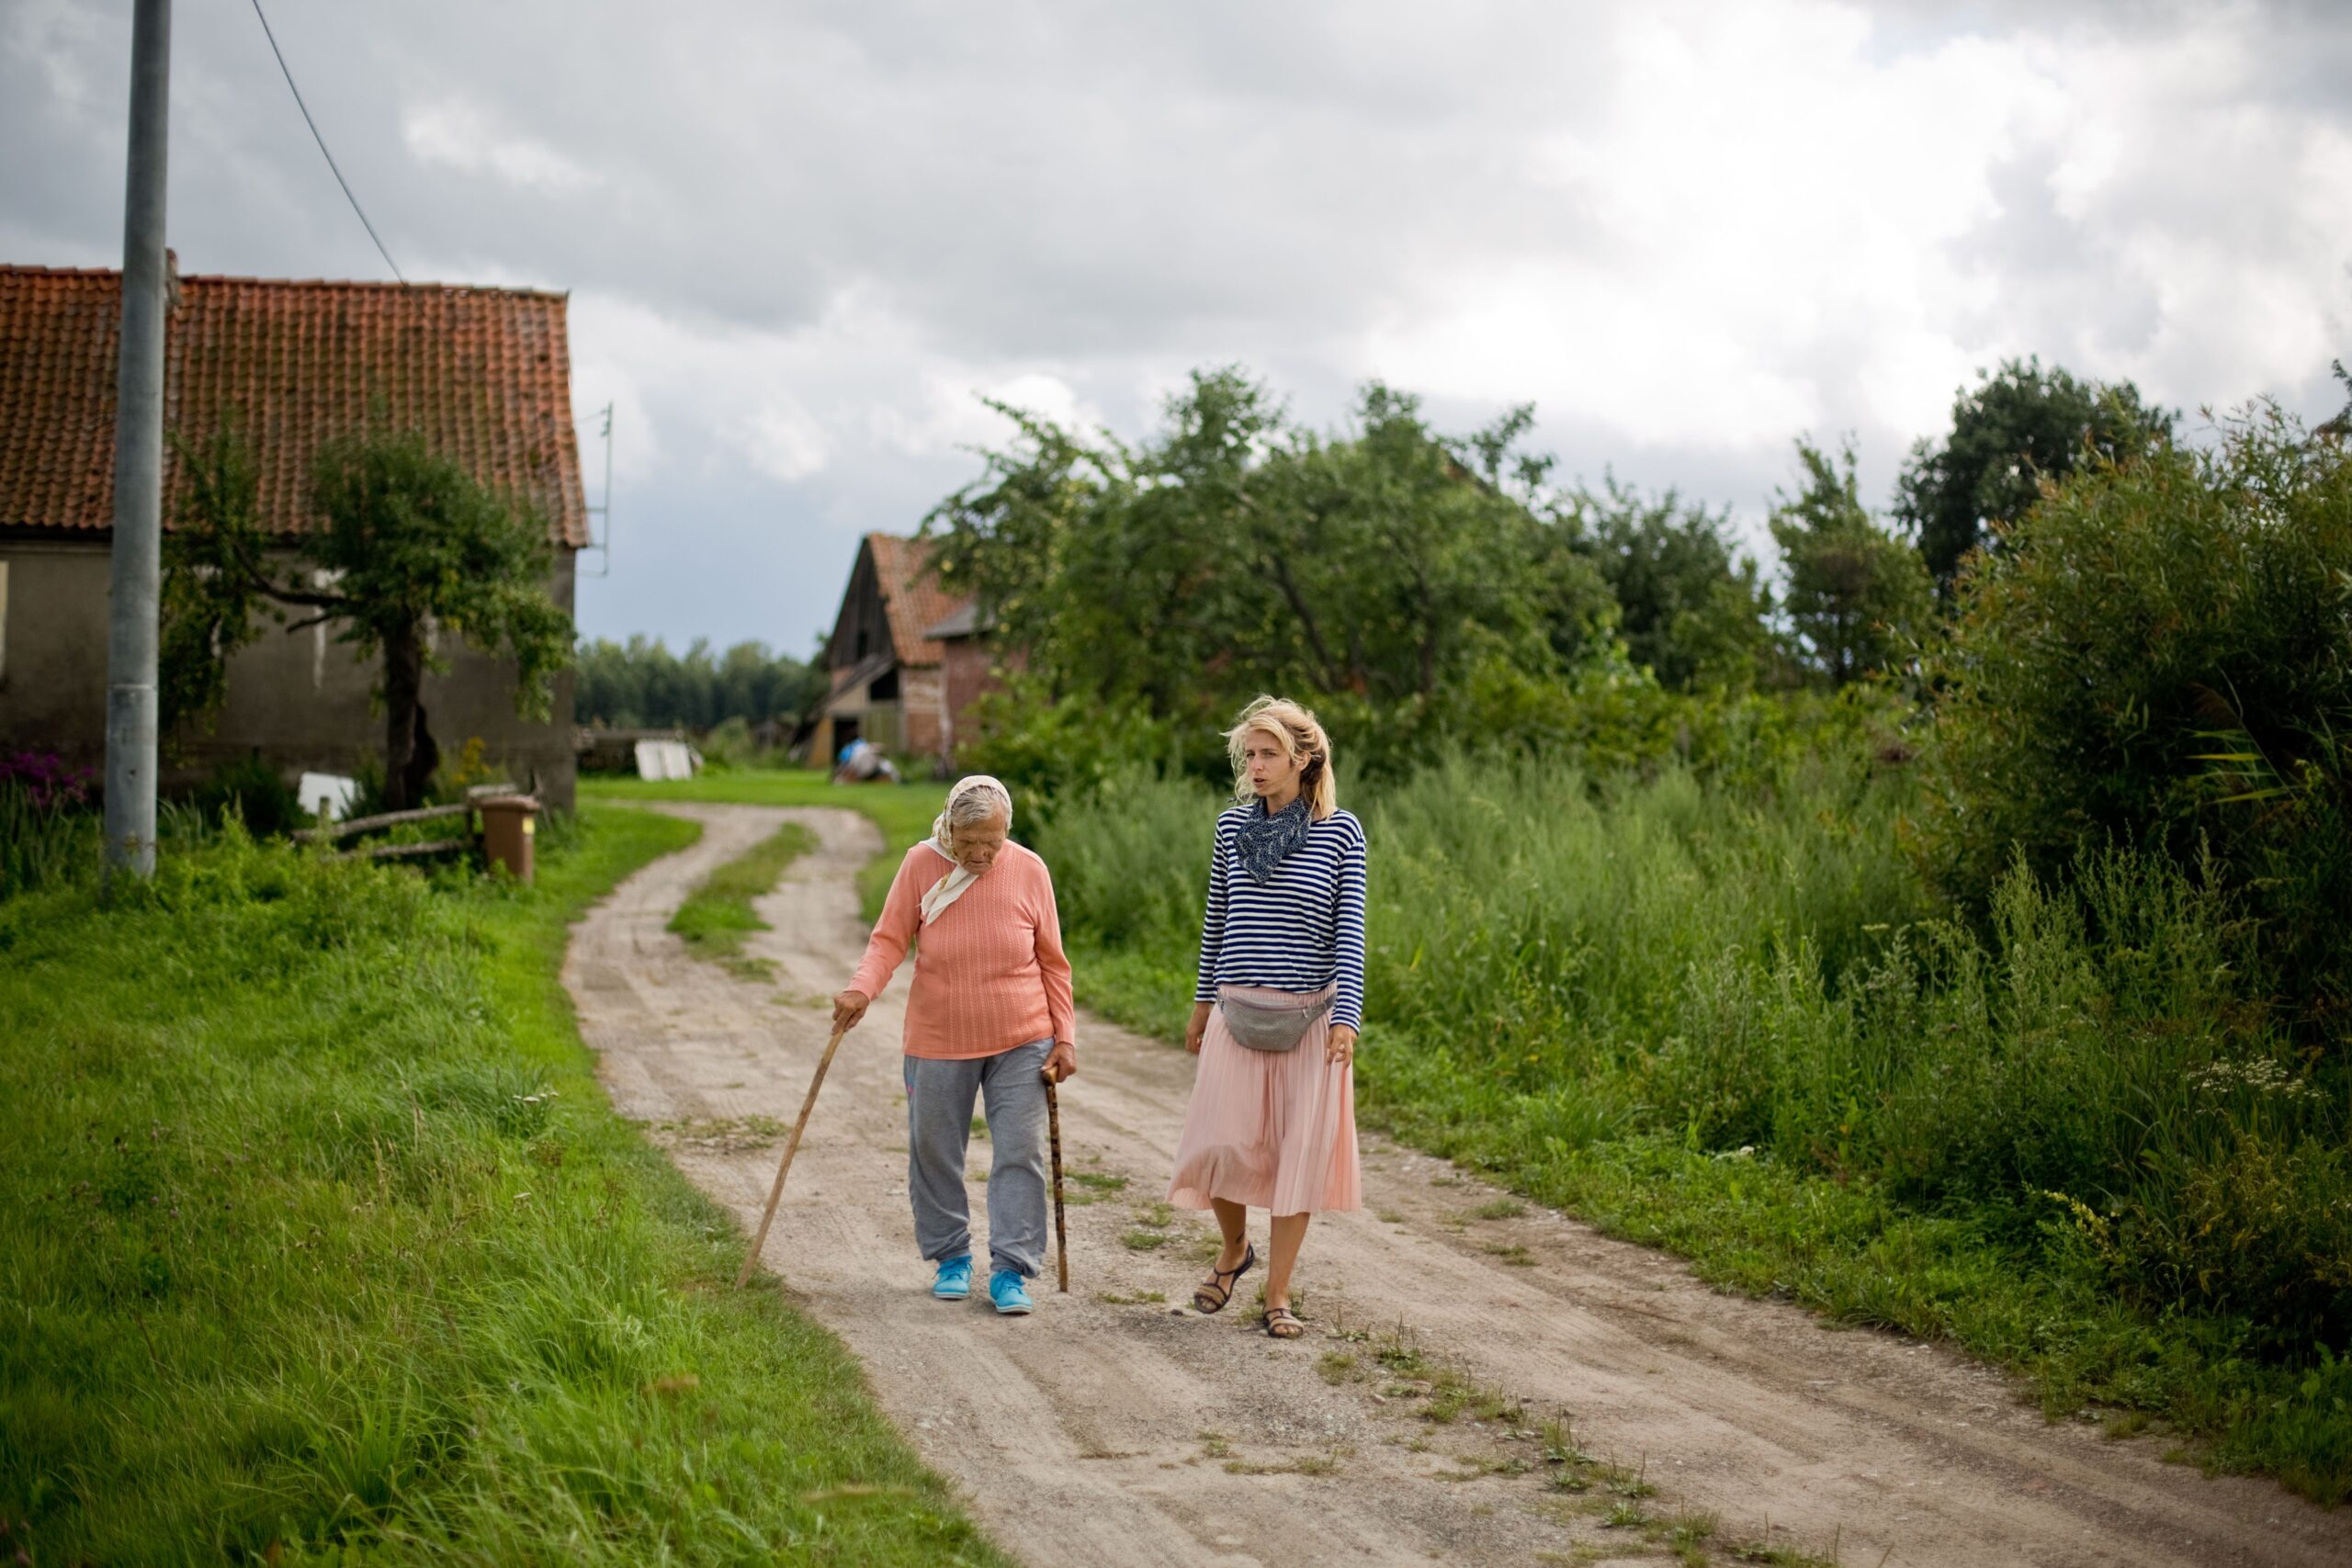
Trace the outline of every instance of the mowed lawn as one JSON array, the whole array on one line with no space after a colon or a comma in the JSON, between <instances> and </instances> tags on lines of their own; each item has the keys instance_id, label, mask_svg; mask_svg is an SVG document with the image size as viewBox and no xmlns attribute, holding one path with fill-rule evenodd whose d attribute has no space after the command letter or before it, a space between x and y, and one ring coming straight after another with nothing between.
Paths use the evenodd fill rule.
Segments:
<instances>
[{"instance_id":1,"label":"mowed lawn","mask_svg":"<svg viewBox=\"0 0 2352 1568\"><path fill-rule=\"evenodd\" d=\"M304 1562L997 1563L1004 1562L879 1416L844 1348L764 1286L733 1292L743 1236L607 1106L556 976L569 921L632 870L695 839L692 823L591 804L574 829L548 833L537 888L337 863L230 836L166 860L153 886L107 909L87 887L0 901L0 1557L36 1562Z\"/></svg>"}]
</instances>

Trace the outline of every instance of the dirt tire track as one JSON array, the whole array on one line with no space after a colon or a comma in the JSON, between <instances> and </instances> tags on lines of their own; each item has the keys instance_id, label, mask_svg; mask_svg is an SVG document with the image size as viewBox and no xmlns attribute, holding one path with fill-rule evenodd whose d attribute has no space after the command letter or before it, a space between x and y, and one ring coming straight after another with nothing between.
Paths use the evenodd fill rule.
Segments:
<instances>
[{"instance_id":1,"label":"dirt tire track","mask_svg":"<svg viewBox=\"0 0 2352 1568\"><path fill-rule=\"evenodd\" d=\"M1205 1217L1178 1214L1159 1250L1129 1250L1122 1236L1148 1237L1190 1087L1192 1058L1095 1020L1081 1021L1080 1077L1063 1090L1064 1144L1070 1169L1130 1179L1125 1191L1070 1210L1072 1290L1022 1321L930 1299L906 1209L904 1114L897 1043L907 979L902 974L837 1056L764 1253L794 1300L842 1335L864 1363L881 1404L928 1461L956 1481L996 1540L1033 1565L1395 1563L1657 1561L1658 1549L1547 1492L1540 1453L1491 1423L1428 1424L1374 1381L1328 1384L1316 1368L1335 1327L1406 1325L1418 1345L1524 1400L1537 1416L1566 1410L1581 1448L1635 1464L1662 1489L1650 1512L1706 1511L1720 1520L1716 1547L1762 1539L1862 1564L2316 1565L2352 1562L2352 1512L2323 1513L2263 1480L2209 1477L2162 1461L2153 1439L2111 1442L2081 1423L2046 1425L2009 1379L1945 1349L1871 1331L1833 1331L1798 1307L1716 1294L1677 1262L1537 1208L1502 1222L1466 1218L1497 1190L1376 1136L1364 1140L1366 1211L1315 1222L1298 1279L1310 1337L1277 1345L1249 1324L1250 1289L1216 1319L1177 1311L1199 1273ZM866 819L846 811L670 805L706 827L699 844L638 873L575 928L563 976L616 1107L648 1123L793 1116L828 1029L827 1003L863 946L853 876L881 842ZM775 984L747 983L687 957L664 923L696 881L787 819L804 823L819 840L758 908L773 927L749 947L778 966ZM751 1228L773 1175L773 1142L723 1138L673 1144L673 1159ZM1319 1462L1338 1455L1336 1474L1231 1473L1226 1465ZM1532 1472L1451 1478L1515 1456ZM1488 1249L1517 1246L1535 1265L1512 1268ZM1167 1303L1112 1304L1152 1291Z\"/></svg>"}]
</instances>

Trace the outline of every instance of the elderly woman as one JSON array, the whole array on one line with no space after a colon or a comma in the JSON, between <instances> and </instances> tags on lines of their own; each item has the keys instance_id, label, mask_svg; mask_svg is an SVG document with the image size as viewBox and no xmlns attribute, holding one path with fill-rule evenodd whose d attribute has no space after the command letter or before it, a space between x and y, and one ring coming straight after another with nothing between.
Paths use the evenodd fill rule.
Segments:
<instances>
[{"instance_id":1,"label":"elderly woman","mask_svg":"<svg viewBox=\"0 0 2352 1568\"><path fill-rule=\"evenodd\" d=\"M1312 713L1292 702L1260 697L1225 736L1237 774L1237 801L1216 821L1195 998L1185 1046L1200 1058L1167 1201L1180 1206L1215 1210L1224 1247L1193 1301L1203 1314L1220 1312L1258 1258L1246 1231L1249 1207L1270 1210L1272 1236L1261 1324L1270 1336L1289 1340L1305 1330L1289 1305L1292 1274L1313 1213L1360 1208L1361 1184L1352 1103L1352 1057L1363 1007L1365 838L1358 819L1337 807L1328 738Z\"/></svg>"},{"instance_id":2,"label":"elderly woman","mask_svg":"<svg viewBox=\"0 0 2352 1568\"><path fill-rule=\"evenodd\" d=\"M1064 952L1051 877L1040 857L1008 840L1013 809L1008 790L993 777L974 775L956 784L928 840L910 848L899 869L859 967L833 1003L836 1028L854 1027L914 943L918 951L902 1034L910 1136L909 1179L917 1241L922 1257L937 1266L931 1293L947 1301L969 1296L973 1263L964 1168L975 1098L983 1098L993 1153L988 1189L992 1303L1002 1315L1027 1314L1034 1305L1024 1284L1043 1265L1047 1230L1045 1077L1060 1082L1076 1073L1071 971Z\"/></svg>"}]
</instances>

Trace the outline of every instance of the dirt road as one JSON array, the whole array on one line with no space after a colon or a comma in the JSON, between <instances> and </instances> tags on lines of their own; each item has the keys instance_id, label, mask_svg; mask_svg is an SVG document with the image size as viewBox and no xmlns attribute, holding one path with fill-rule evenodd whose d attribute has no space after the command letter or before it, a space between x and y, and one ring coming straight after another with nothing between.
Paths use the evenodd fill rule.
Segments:
<instances>
[{"instance_id":1,"label":"dirt road","mask_svg":"<svg viewBox=\"0 0 2352 1568\"><path fill-rule=\"evenodd\" d=\"M1189 1089L1192 1058L1093 1020L1081 1021L1081 1076L1063 1090L1064 1143L1071 1170L1071 1294L1043 1289L1034 1317L1000 1320L984 1302L938 1303L910 1238L898 1038L903 973L837 1058L765 1252L791 1295L854 1348L887 1411L933 1465L957 1480L995 1540L1030 1565L1612 1562L1660 1559L1678 1522L1712 1519L1711 1561L1762 1541L1850 1564L2342 1564L2352 1561L2352 1510L2325 1515L2261 1480L2217 1480L2162 1461L2153 1440L2109 1442L2094 1424L2047 1425L2007 1380L1935 1346L1823 1326L1799 1308L1715 1294L1676 1262L1504 1197L1446 1165L1375 1138L1366 1144L1366 1210L1316 1220L1300 1273L1308 1338L1280 1345L1253 1329L1249 1292L1214 1319L1183 1309L1211 1233L1204 1217L1157 1208ZM754 1225L773 1171L779 1122L794 1115L826 1033L825 998L844 981L864 942L852 875L881 843L865 819L845 811L676 806L707 827L700 843L637 874L576 928L564 975L616 1106L649 1127L692 1179ZM748 982L688 958L662 926L695 882L788 818L820 839L759 909L773 927L752 948L777 966L773 983ZM1542 1421L1566 1415L1578 1457L1548 1460Z\"/></svg>"}]
</instances>

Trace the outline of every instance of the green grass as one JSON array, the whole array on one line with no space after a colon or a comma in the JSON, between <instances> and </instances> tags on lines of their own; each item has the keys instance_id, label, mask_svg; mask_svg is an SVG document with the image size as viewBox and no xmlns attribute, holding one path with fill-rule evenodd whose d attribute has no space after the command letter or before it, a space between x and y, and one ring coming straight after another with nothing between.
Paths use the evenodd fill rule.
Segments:
<instances>
[{"instance_id":1,"label":"green grass","mask_svg":"<svg viewBox=\"0 0 2352 1568\"><path fill-rule=\"evenodd\" d=\"M743 954L741 949L752 931L773 929L754 912L753 900L771 892L791 862L815 846L814 836L800 824L787 823L743 854L714 870L687 897L667 925L669 931L681 936L691 954L718 964L743 979L764 979L773 976L773 962Z\"/></svg>"},{"instance_id":2,"label":"green grass","mask_svg":"<svg viewBox=\"0 0 2352 1568\"><path fill-rule=\"evenodd\" d=\"M885 848L861 870L858 881L865 919L876 919L906 849L928 837L944 801L946 786L937 783L834 785L825 774L812 770L711 770L692 780L650 782L632 778L591 776L580 780L582 798L601 801L665 800L857 809L881 830Z\"/></svg>"},{"instance_id":3,"label":"green grass","mask_svg":"<svg viewBox=\"0 0 2352 1568\"><path fill-rule=\"evenodd\" d=\"M153 887L105 910L84 886L0 901L0 1518L35 1562L314 1562L1002 1563L880 1416L840 1342L763 1288L733 1292L741 1233L607 1107L555 974L570 921L632 869L693 840L692 823L590 807L579 829L547 834L536 888L322 863L226 833L209 850L168 856Z\"/></svg>"}]
</instances>

